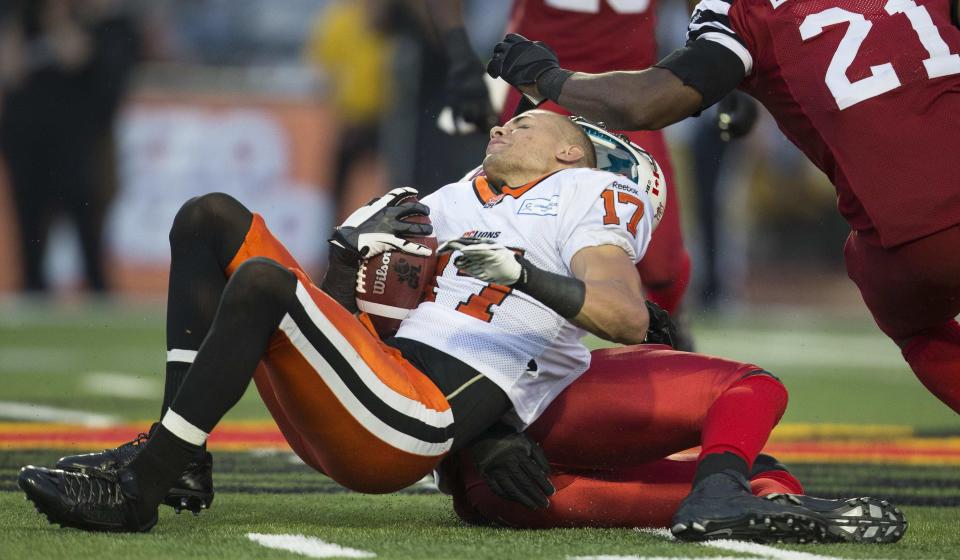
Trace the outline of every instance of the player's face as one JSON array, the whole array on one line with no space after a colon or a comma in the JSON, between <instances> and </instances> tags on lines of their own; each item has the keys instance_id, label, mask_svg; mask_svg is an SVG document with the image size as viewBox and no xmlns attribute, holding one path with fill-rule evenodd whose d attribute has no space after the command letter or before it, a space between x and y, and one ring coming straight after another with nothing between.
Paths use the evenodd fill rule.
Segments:
<instances>
[{"instance_id":1,"label":"player's face","mask_svg":"<svg viewBox=\"0 0 960 560\"><path fill-rule=\"evenodd\" d=\"M553 119L564 117L545 111L530 111L512 119L502 126L493 127L490 132L490 140L487 146L484 166L490 176L490 171L514 173L521 172L548 173L556 163L555 155L561 143L558 125Z\"/></svg>"}]
</instances>

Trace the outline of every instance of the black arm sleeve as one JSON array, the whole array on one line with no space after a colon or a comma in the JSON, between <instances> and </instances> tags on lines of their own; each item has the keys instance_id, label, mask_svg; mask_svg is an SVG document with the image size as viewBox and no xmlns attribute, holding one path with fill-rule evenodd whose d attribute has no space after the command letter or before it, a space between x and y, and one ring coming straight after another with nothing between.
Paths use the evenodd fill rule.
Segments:
<instances>
[{"instance_id":1,"label":"black arm sleeve","mask_svg":"<svg viewBox=\"0 0 960 560\"><path fill-rule=\"evenodd\" d=\"M585 299L585 283L578 279L542 270L519 255L516 257L522 268L520 279L511 286L511 288L524 292L545 305L566 319L571 319L578 315L583 306Z\"/></svg>"},{"instance_id":2,"label":"black arm sleeve","mask_svg":"<svg viewBox=\"0 0 960 560\"><path fill-rule=\"evenodd\" d=\"M714 41L702 39L688 42L686 46L676 50L653 66L669 70L679 78L684 84L697 90L703 97L701 111L711 106L737 87L745 76L744 63L730 50Z\"/></svg>"}]
</instances>

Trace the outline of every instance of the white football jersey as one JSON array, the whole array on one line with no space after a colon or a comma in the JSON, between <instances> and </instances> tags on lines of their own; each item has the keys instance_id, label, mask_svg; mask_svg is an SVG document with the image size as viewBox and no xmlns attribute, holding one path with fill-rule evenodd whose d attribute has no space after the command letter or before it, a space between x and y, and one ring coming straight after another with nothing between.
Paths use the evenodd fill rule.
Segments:
<instances>
[{"instance_id":1,"label":"white football jersey","mask_svg":"<svg viewBox=\"0 0 960 560\"><path fill-rule=\"evenodd\" d=\"M588 168L565 169L517 188L506 187L498 196L482 177L448 185L421 200L431 208L431 219L438 242L468 236L489 239L520 252L535 266L550 272L572 277L570 262L579 249L609 244L622 248L635 263L643 257L651 237L653 212L646 194L626 177ZM490 284L459 273L453 263L454 253L440 256L433 294L404 320L396 336L416 340L456 357L491 379L509 395L521 427L531 424L566 386L572 382L588 368L591 354L579 339L586 333L529 295L502 285Z\"/></svg>"}]
</instances>

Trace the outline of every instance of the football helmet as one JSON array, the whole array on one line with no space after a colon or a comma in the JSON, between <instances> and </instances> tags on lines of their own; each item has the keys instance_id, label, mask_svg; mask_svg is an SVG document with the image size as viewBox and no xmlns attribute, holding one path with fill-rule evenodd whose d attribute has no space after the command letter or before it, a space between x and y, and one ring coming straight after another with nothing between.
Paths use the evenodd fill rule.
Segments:
<instances>
[{"instance_id":1,"label":"football helmet","mask_svg":"<svg viewBox=\"0 0 960 560\"><path fill-rule=\"evenodd\" d=\"M667 200L667 186L660 167L650 154L624 136L607 130L602 123L595 123L578 116L571 116L571 120L582 128L594 145L597 156L597 168L627 177L647 192L654 209L653 227L655 229L663 217Z\"/></svg>"}]
</instances>

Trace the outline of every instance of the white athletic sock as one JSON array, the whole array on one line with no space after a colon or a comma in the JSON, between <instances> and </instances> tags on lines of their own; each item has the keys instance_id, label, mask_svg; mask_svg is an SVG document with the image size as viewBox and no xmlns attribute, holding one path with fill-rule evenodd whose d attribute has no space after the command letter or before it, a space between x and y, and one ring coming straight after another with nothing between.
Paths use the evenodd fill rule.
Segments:
<instances>
[{"instance_id":1,"label":"white athletic sock","mask_svg":"<svg viewBox=\"0 0 960 560\"><path fill-rule=\"evenodd\" d=\"M171 409L168 409L160 423L171 433L181 439L193 445L202 446L206 441L208 437L207 433L193 425Z\"/></svg>"},{"instance_id":2,"label":"white athletic sock","mask_svg":"<svg viewBox=\"0 0 960 560\"><path fill-rule=\"evenodd\" d=\"M172 349L167 351L167 362L176 362L192 364L194 361L198 352L195 350Z\"/></svg>"}]
</instances>

